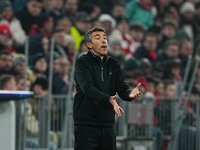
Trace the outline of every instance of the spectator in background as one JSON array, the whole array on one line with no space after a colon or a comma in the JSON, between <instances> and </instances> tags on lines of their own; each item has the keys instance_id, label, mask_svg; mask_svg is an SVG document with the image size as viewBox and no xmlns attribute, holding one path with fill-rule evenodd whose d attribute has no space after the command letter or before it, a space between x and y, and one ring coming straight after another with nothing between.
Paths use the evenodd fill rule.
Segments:
<instances>
[{"instance_id":1,"label":"spectator in background","mask_svg":"<svg viewBox=\"0 0 200 150\"><path fill-rule=\"evenodd\" d=\"M13 48L17 50L21 48L25 43L26 39L26 35L19 20L15 17L15 15L13 11L11 2L8 0L3 0L1 1L0 2L0 13L1 19L0 24L4 24L4 23L8 25L9 26L12 33L12 44Z\"/></svg>"},{"instance_id":2,"label":"spectator in background","mask_svg":"<svg viewBox=\"0 0 200 150\"><path fill-rule=\"evenodd\" d=\"M70 34L75 40L75 49L78 50L80 49L81 42L84 40L85 34L91 27L91 19L88 15L87 13L83 12L77 12L74 19L74 26L71 27Z\"/></svg>"},{"instance_id":3,"label":"spectator in background","mask_svg":"<svg viewBox=\"0 0 200 150\"><path fill-rule=\"evenodd\" d=\"M9 26L6 24L0 24L0 51L2 50L6 50L10 52L15 52L13 53L17 52L11 47L12 33Z\"/></svg>"},{"instance_id":4,"label":"spectator in background","mask_svg":"<svg viewBox=\"0 0 200 150\"><path fill-rule=\"evenodd\" d=\"M112 56L118 60L121 65L124 63L126 54L122 49L121 43L121 39L117 38L119 37L115 37L111 39L109 39L109 44L108 53L111 57Z\"/></svg>"},{"instance_id":5,"label":"spectator in background","mask_svg":"<svg viewBox=\"0 0 200 150\"><path fill-rule=\"evenodd\" d=\"M135 23L136 22L142 24L145 30L147 30L154 22L154 18L156 13L156 10L154 5L151 0L141 0L137 1L133 0L127 3L126 2L125 11L125 15L129 22L129 24ZM153 11L155 14L154 14L152 13Z\"/></svg>"},{"instance_id":6,"label":"spectator in background","mask_svg":"<svg viewBox=\"0 0 200 150\"><path fill-rule=\"evenodd\" d=\"M5 74L13 74L12 69L13 66L12 61L13 58L11 53L5 50L4 50L0 52L0 75Z\"/></svg>"},{"instance_id":7,"label":"spectator in background","mask_svg":"<svg viewBox=\"0 0 200 150\"><path fill-rule=\"evenodd\" d=\"M179 20L180 18L180 8L184 0L171 0L169 7L170 5L170 13L171 15L170 16L176 20Z\"/></svg>"},{"instance_id":8,"label":"spectator in background","mask_svg":"<svg viewBox=\"0 0 200 150\"><path fill-rule=\"evenodd\" d=\"M81 43L81 44L78 57L79 57L83 54L86 54L88 51L88 49L85 43L85 41L84 39Z\"/></svg>"},{"instance_id":9,"label":"spectator in background","mask_svg":"<svg viewBox=\"0 0 200 150\"><path fill-rule=\"evenodd\" d=\"M119 3L115 3L111 11L111 16L116 19L116 18L121 17L125 17L125 5L123 3L117 2Z\"/></svg>"},{"instance_id":10,"label":"spectator in background","mask_svg":"<svg viewBox=\"0 0 200 150\"><path fill-rule=\"evenodd\" d=\"M101 25L105 30L107 36L109 37L116 25L116 21L111 15L107 14L101 14L98 19L101 24Z\"/></svg>"},{"instance_id":11,"label":"spectator in background","mask_svg":"<svg viewBox=\"0 0 200 150\"><path fill-rule=\"evenodd\" d=\"M195 49L196 49L198 44L200 40L199 34L200 30L198 29L197 24L195 18L195 9L194 5L190 2L184 2L180 9L180 19L179 26L180 26L176 34L175 38L180 41L187 38L192 43L192 47Z\"/></svg>"},{"instance_id":12,"label":"spectator in background","mask_svg":"<svg viewBox=\"0 0 200 150\"><path fill-rule=\"evenodd\" d=\"M34 56L38 54L38 53L42 53L46 58L49 54L50 46L50 41L45 35L41 34L37 34L32 36L29 38L29 60L28 60L30 64L32 63Z\"/></svg>"},{"instance_id":13,"label":"spectator in background","mask_svg":"<svg viewBox=\"0 0 200 150\"><path fill-rule=\"evenodd\" d=\"M33 60L31 70L32 70L34 75L36 76L34 77L46 77L47 65L47 61L44 55L40 53L36 55L35 55Z\"/></svg>"},{"instance_id":14,"label":"spectator in background","mask_svg":"<svg viewBox=\"0 0 200 150\"><path fill-rule=\"evenodd\" d=\"M65 30L61 29L57 29L55 30L54 31L53 36L55 43L55 53L56 51L59 55L63 56L66 56L65 49L64 50L65 37L66 35Z\"/></svg>"},{"instance_id":15,"label":"spectator in background","mask_svg":"<svg viewBox=\"0 0 200 150\"><path fill-rule=\"evenodd\" d=\"M22 55L21 58L19 55L17 58L17 55L15 59L13 59L13 71L16 76L20 75L24 75L25 71L25 59Z\"/></svg>"},{"instance_id":16,"label":"spectator in background","mask_svg":"<svg viewBox=\"0 0 200 150\"><path fill-rule=\"evenodd\" d=\"M156 18L155 20L155 24L161 24L161 23L163 19L164 18L170 15L170 10L169 5L171 1L172 0L155 0L151 1L153 2L156 8L157 12L157 14L155 18Z\"/></svg>"},{"instance_id":17,"label":"spectator in background","mask_svg":"<svg viewBox=\"0 0 200 150\"><path fill-rule=\"evenodd\" d=\"M140 67L141 73L142 71L143 76L147 77L152 75L153 70L153 66L150 60L146 58L143 58L139 60Z\"/></svg>"},{"instance_id":18,"label":"spectator in background","mask_svg":"<svg viewBox=\"0 0 200 150\"><path fill-rule=\"evenodd\" d=\"M125 62L123 64L123 68L125 79L135 79L138 73L139 68L139 64L140 65L138 60L137 59L133 57L134 58L131 58L127 60L125 60Z\"/></svg>"},{"instance_id":19,"label":"spectator in background","mask_svg":"<svg viewBox=\"0 0 200 150\"><path fill-rule=\"evenodd\" d=\"M55 30L59 30L60 29L65 31L67 33L65 34L70 34L70 30L72 26L72 21L67 17L61 17L63 18L59 19L55 25Z\"/></svg>"},{"instance_id":20,"label":"spectator in background","mask_svg":"<svg viewBox=\"0 0 200 150\"><path fill-rule=\"evenodd\" d=\"M164 45L164 46L163 50L159 53L158 53L157 57L158 55L157 59L156 64L162 67L164 67L165 62L171 60L169 59L178 58L179 52L179 45L178 41L174 40L169 40L165 42Z\"/></svg>"},{"instance_id":21,"label":"spectator in background","mask_svg":"<svg viewBox=\"0 0 200 150\"><path fill-rule=\"evenodd\" d=\"M16 76L16 84L17 90L23 90L30 91L31 89L31 83L32 83L31 79L27 78L27 80L24 79L26 78L22 75L18 75L20 76Z\"/></svg>"},{"instance_id":22,"label":"spectator in background","mask_svg":"<svg viewBox=\"0 0 200 150\"><path fill-rule=\"evenodd\" d=\"M117 39L117 38L121 41L121 45L122 51L124 51L126 55L126 59L133 57L133 53L131 47L132 41L131 37L129 33L129 27L127 19L125 17L121 17L121 16L116 19L117 24L116 22L116 26L115 28L111 33L108 40Z\"/></svg>"},{"instance_id":23,"label":"spectator in background","mask_svg":"<svg viewBox=\"0 0 200 150\"><path fill-rule=\"evenodd\" d=\"M132 39L131 50L133 54L134 54L136 50L141 44L144 37L145 33L144 29L142 25L138 23L132 23L134 24L130 25L129 29L129 33Z\"/></svg>"},{"instance_id":24,"label":"spectator in background","mask_svg":"<svg viewBox=\"0 0 200 150\"><path fill-rule=\"evenodd\" d=\"M178 29L178 24L176 20L169 18L165 18L162 23L161 30L159 34L159 38L160 36L157 48L157 53L159 53L163 51L163 48L166 41L173 39L176 33L176 29Z\"/></svg>"},{"instance_id":25,"label":"spectator in background","mask_svg":"<svg viewBox=\"0 0 200 150\"><path fill-rule=\"evenodd\" d=\"M68 59L72 64L73 61L73 57L75 50L75 40L71 35L67 34L66 34L64 38L64 46L63 46L65 50L66 55Z\"/></svg>"},{"instance_id":26,"label":"spectator in background","mask_svg":"<svg viewBox=\"0 0 200 150\"><path fill-rule=\"evenodd\" d=\"M167 60L164 65L164 79L167 80L173 80L176 84L182 80L181 69L181 62L179 58L175 58L173 59Z\"/></svg>"},{"instance_id":27,"label":"spectator in background","mask_svg":"<svg viewBox=\"0 0 200 150\"><path fill-rule=\"evenodd\" d=\"M49 0L51 1L48 0L47 4L48 2L49 4L49 8L47 8L47 11L49 11L50 15L53 19L53 22L56 23L57 23L57 21L61 19L62 15L62 10L64 3L64 1L62 0ZM45 4L44 5L45 7Z\"/></svg>"},{"instance_id":28,"label":"spectator in background","mask_svg":"<svg viewBox=\"0 0 200 150\"><path fill-rule=\"evenodd\" d=\"M69 17L71 21L72 19L73 21L73 17L74 19L76 12L77 14L78 8L78 4L79 6L78 2L80 1L76 0L66 0L64 4L63 11L63 15Z\"/></svg>"},{"instance_id":29,"label":"spectator in background","mask_svg":"<svg viewBox=\"0 0 200 150\"><path fill-rule=\"evenodd\" d=\"M136 51L134 55L135 58L139 60L139 59L143 58L147 58L148 59L153 63L157 60L157 56L155 52L157 47L157 35L155 33L151 32L149 33L147 33L144 38L142 45L136 49Z\"/></svg>"},{"instance_id":30,"label":"spectator in background","mask_svg":"<svg viewBox=\"0 0 200 150\"><path fill-rule=\"evenodd\" d=\"M36 20L36 24L32 24L31 28L28 35L31 36L38 34L42 34L48 38L50 39L53 31L54 24L53 19L50 15L49 13L43 13L43 14L39 16L37 22Z\"/></svg>"},{"instance_id":31,"label":"spectator in background","mask_svg":"<svg viewBox=\"0 0 200 150\"><path fill-rule=\"evenodd\" d=\"M16 84L15 77L13 75L3 74L5 75L1 75L0 78L0 90L16 90Z\"/></svg>"},{"instance_id":32,"label":"spectator in background","mask_svg":"<svg viewBox=\"0 0 200 150\"><path fill-rule=\"evenodd\" d=\"M41 0L29 0L24 7L16 12L16 17L20 20L22 27L24 30L26 34L28 34L30 30L32 25L36 23L37 23L38 16L40 15L43 9L43 1Z\"/></svg>"},{"instance_id":33,"label":"spectator in background","mask_svg":"<svg viewBox=\"0 0 200 150\"><path fill-rule=\"evenodd\" d=\"M189 40L185 39L180 42L179 51L179 57L181 61L181 74L184 75L185 69L187 65L188 59L189 56L192 55L190 56L195 56L192 46L191 42Z\"/></svg>"}]
</instances>

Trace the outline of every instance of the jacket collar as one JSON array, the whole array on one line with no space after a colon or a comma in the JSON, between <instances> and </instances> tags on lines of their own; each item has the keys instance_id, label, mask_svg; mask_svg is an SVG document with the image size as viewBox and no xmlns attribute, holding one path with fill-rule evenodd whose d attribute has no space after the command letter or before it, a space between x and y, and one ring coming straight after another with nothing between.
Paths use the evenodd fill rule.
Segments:
<instances>
[{"instance_id":1,"label":"jacket collar","mask_svg":"<svg viewBox=\"0 0 200 150\"><path fill-rule=\"evenodd\" d=\"M103 63L105 63L107 59L107 55L105 56L104 57L102 62L101 63L101 58L100 57L95 55L90 49L88 52L88 54L94 58L96 62L97 61L99 63L105 64Z\"/></svg>"}]
</instances>

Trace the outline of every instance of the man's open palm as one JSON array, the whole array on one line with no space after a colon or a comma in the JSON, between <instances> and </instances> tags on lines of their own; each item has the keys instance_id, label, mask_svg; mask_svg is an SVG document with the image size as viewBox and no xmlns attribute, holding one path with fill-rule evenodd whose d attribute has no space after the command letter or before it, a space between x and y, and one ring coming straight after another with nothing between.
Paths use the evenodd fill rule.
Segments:
<instances>
[{"instance_id":1,"label":"man's open palm","mask_svg":"<svg viewBox=\"0 0 200 150\"><path fill-rule=\"evenodd\" d=\"M131 98L137 98L138 97L142 94L140 90L141 83L138 83L137 87L132 90L129 96Z\"/></svg>"}]
</instances>

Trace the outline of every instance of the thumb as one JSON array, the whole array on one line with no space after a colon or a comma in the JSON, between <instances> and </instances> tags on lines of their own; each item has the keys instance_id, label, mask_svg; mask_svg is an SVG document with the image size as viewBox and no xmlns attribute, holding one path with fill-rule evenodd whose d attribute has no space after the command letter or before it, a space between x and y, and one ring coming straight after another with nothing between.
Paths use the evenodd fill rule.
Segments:
<instances>
[{"instance_id":1,"label":"thumb","mask_svg":"<svg viewBox=\"0 0 200 150\"><path fill-rule=\"evenodd\" d=\"M137 87L135 88L139 89L141 85L141 83L138 83Z\"/></svg>"}]
</instances>

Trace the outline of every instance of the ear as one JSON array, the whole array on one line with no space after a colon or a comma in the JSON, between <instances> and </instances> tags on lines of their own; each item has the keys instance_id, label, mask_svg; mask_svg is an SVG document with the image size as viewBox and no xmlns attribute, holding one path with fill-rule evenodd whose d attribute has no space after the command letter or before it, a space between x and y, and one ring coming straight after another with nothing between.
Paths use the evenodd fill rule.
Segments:
<instances>
[{"instance_id":1,"label":"ear","mask_svg":"<svg viewBox=\"0 0 200 150\"><path fill-rule=\"evenodd\" d=\"M91 42L87 42L86 44L89 49L92 49L92 43Z\"/></svg>"}]
</instances>

